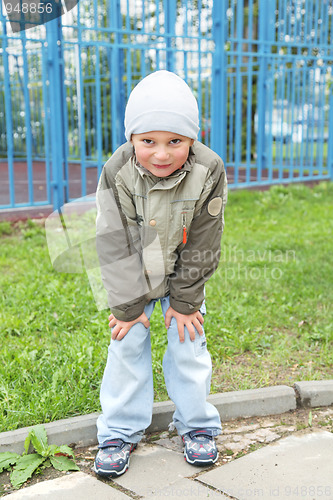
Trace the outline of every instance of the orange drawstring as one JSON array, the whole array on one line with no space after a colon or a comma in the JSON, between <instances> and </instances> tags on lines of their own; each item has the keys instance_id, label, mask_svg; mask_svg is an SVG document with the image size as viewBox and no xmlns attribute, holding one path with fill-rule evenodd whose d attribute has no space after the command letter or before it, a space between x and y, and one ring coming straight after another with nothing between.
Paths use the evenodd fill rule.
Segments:
<instances>
[{"instance_id":1,"label":"orange drawstring","mask_svg":"<svg viewBox=\"0 0 333 500\"><path fill-rule=\"evenodd\" d=\"M187 227L183 226L183 244L186 244L187 240L187 233L186 228Z\"/></svg>"}]
</instances>

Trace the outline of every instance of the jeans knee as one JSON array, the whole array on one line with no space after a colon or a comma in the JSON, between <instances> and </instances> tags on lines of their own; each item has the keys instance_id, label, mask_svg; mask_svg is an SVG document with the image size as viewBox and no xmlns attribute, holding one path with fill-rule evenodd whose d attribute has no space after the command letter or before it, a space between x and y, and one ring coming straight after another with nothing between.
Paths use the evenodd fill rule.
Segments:
<instances>
[{"instance_id":1,"label":"jeans knee","mask_svg":"<svg viewBox=\"0 0 333 500\"><path fill-rule=\"evenodd\" d=\"M137 353L144 345L146 340L149 333L149 328L147 329L142 323L138 323L133 325L124 337L120 340L111 340L109 347L109 349L114 350L128 352L132 351Z\"/></svg>"}]
</instances>

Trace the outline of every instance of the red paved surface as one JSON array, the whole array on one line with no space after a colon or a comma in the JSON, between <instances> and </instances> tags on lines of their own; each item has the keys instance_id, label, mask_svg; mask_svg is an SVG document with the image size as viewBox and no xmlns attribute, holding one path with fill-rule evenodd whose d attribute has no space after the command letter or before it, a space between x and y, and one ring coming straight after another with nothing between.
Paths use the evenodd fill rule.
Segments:
<instances>
[{"instance_id":1,"label":"red paved surface","mask_svg":"<svg viewBox=\"0 0 333 500\"><path fill-rule=\"evenodd\" d=\"M36 218L45 217L53 211L52 205L48 204L44 206L9 209L0 210L0 220L23 220L29 218ZM14 162L15 203L29 203L29 188L27 163L23 162ZM46 164L43 162L33 162L32 175L33 180L32 184L33 188L33 202L47 202ZM71 199L80 198L82 185L81 178L81 166L77 164L70 164L68 168L69 174L69 195ZM0 162L0 206L10 204L8 167L6 162ZM86 195L91 194L95 192L97 185L97 167L91 167L86 169Z\"/></svg>"},{"instance_id":2,"label":"red paved surface","mask_svg":"<svg viewBox=\"0 0 333 500\"><path fill-rule=\"evenodd\" d=\"M0 220L23 220L29 218L39 218L48 216L53 210L53 206L49 204L44 206L0 210ZM15 203L29 203L29 196L27 166L26 162L15 162L14 167ZM46 164L43 162L33 162L33 198L34 202L47 202L46 177ZM72 200L81 197L81 166L78 164L70 164L68 168L69 172L69 195ZM8 167L6 162L0 162L0 205L10 204L9 188ZM86 169L86 195L91 194L95 192L97 185L97 167L91 167ZM240 168L238 172L238 182L242 183L246 181L246 169ZM228 166L228 180L229 184L234 183L234 169ZM251 168L250 175L250 181L257 181L257 168ZM262 170L262 180L268 179L269 174L268 170ZM268 189L270 186L255 186L250 189ZM273 171L273 178L278 178L278 171ZM288 172L284 172L283 178L288 179ZM307 181L312 185L317 181ZM294 180L298 175L294 173Z\"/></svg>"}]
</instances>

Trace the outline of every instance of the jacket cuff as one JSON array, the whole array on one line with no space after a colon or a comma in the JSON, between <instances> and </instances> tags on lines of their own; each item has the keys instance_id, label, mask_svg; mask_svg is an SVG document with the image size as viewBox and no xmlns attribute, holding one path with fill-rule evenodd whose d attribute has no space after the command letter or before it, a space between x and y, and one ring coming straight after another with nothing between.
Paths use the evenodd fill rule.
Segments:
<instances>
[{"instance_id":1,"label":"jacket cuff","mask_svg":"<svg viewBox=\"0 0 333 500\"><path fill-rule=\"evenodd\" d=\"M185 302L181 302L175 299L170 295L170 306L177 312L181 314L189 315L199 310L201 306L201 304L197 306L192 306L194 305Z\"/></svg>"},{"instance_id":2,"label":"jacket cuff","mask_svg":"<svg viewBox=\"0 0 333 500\"><path fill-rule=\"evenodd\" d=\"M113 307L110 309L112 314L119 320L128 322L136 319L143 313L146 303L145 301L141 301L141 302L131 306L125 306L121 308L115 308Z\"/></svg>"}]
</instances>

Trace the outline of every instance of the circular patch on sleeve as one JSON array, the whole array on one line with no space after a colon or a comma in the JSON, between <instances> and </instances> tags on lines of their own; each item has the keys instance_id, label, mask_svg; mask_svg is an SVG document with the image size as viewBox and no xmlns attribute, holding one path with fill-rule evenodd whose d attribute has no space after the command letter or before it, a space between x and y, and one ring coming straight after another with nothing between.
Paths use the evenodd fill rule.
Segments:
<instances>
[{"instance_id":1,"label":"circular patch on sleeve","mask_svg":"<svg viewBox=\"0 0 333 500\"><path fill-rule=\"evenodd\" d=\"M222 206L222 198L220 197L214 197L208 204L208 208L207 206L208 213L212 216L216 216L220 213Z\"/></svg>"}]
</instances>

